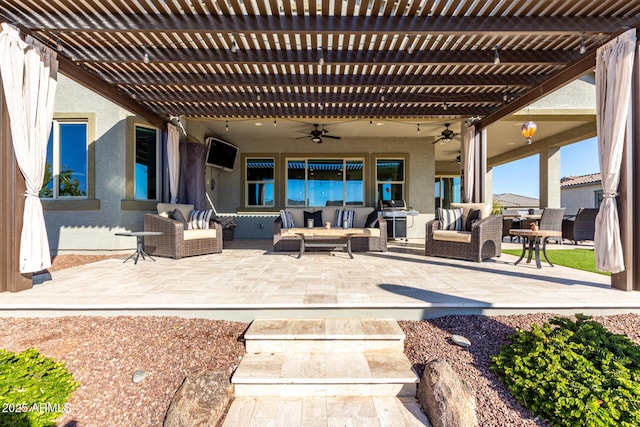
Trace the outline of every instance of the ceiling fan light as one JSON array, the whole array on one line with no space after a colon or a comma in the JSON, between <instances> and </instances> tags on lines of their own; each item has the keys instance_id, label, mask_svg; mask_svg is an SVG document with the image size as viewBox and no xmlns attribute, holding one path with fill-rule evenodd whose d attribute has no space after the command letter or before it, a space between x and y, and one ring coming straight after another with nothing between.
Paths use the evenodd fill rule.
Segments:
<instances>
[{"instance_id":1,"label":"ceiling fan light","mask_svg":"<svg viewBox=\"0 0 640 427\"><path fill-rule=\"evenodd\" d=\"M312 142L317 143L322 143L322 139L321 138L317 136L313 136L311 139Z\"/></svg>"}]
</instances>

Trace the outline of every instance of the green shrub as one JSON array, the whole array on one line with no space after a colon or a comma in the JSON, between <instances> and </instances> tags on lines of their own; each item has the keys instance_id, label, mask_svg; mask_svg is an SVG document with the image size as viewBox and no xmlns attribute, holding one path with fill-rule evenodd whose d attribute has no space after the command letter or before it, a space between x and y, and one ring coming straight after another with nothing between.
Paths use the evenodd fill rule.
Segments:
<instances>
[{"instance_id":1,"label":"green shrub","mask_svg":"<svg viewBox=\"0 0 640 427\"><path fill-rule=\"evenodd\" d=\"M623 335L614 334L588 317L578 314L575 322L565 318L553 318L541 327L534 325L530 331L517 330L511 338L511 343L502 347L498 355L492 357L492 368L506 384L513 396L533 413L547 420L552 426L640 426L640 348Z\"/></svg>"},{"instance_id":2,"label":"green shrub","mask_svg":"<svg viewBox=\"0 0 640 427\"><path fill-rule=\"evenodd\" d=\"M37 350L32 348L16 354L5 350L0 349L0 427L8 427L27 426L34 427L55 425L55 422L69 406L64 406L72 393L79 385L61 362L56 362L40 354Z\"/></svg>"}]
</instances>

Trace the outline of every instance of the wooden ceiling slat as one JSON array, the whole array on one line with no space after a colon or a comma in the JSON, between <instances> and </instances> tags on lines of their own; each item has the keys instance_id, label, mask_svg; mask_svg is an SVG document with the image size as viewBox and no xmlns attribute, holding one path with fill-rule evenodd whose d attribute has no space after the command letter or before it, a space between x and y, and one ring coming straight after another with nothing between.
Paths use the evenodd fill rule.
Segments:
<instances>
[{"instance_id":1,"label":"wooden ceiling slat","mask_svg":"<svg viewBox=\"0 0 640 427\"><path fill-rule=\"evenodd\" d=\"M346 13L345 11L346 16L353 17L355 13L356 0L348 0L347 4Z\"/></svg>"},{"instance_id":2,"label":"wooden ceiling slat","mask_svg":"<svg viewBox=\"0 0 640 427\"><path fill-rule=\"evenodd\" d=\"M373 0L372 3L371 12L371 16L376 17L380 14L380 10L384 0Z\"/></svg>"},{"instance_id":3,"label":"wooden ceiling slat","mask_svg":"<svg viewBox=\"0 0 640 427\"><path fill-rule=\"evenodd\" d=\"M400 0L398 3L396 11L396 15L401 16L402 16L406 15L407 5L407 0Z\"/></svg>"}]
</instances>

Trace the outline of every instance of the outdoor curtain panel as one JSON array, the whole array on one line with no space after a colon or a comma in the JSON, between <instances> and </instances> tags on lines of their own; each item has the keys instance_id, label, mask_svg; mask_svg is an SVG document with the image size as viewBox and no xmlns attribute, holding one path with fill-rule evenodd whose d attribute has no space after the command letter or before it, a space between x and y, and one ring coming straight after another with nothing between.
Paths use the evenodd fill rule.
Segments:
<instances>
[{"instance_id":1,"label":"outdoor curtain panel","mask_svg":"<svg viewBox=\"0 0 640 427\"><path fill-rule=\"evenodd\" d=\"M472 202L473 192L475 181L475 163L477 138L475 125L471 125L464 129L463 138L463 151L464 149L463 158L464 192L463 196L464 202L468 203Z\"/></svg>"},{"instance_id":2,"label":"outdoor curtain panel","mask_svg":"<svg viewBox=\"0 0 640 427\"><path fill-rule=\"evenodd\" d=\"M168 124L167 157L169 177L170 203L174 204L177 203L177 199L179 184L180 157L179 150L179 132L177 127L172 124Z\"/></svg>"},{"instance_id":3,"label":"outdoor curtain panel","mask_svg":"<svg viewBox=\"0 0 640 427\"><path fill-rule=\"evenodd\" d=\"M49 245L39 193L43 183L45 167L47 146L53 116L58 66L55 52L38 42L30 36L26 36L24 41L20 39L19 29L3 22L0 34L0 70L10 122L13 145L18 165L25 180L26 187L20 250L20 273L38 272L51 266Z\"/></svg>"},{"instance_id":4,"label":"outdoor curtain panel","mask_svg":"<svg viewBox=\"0 0 640 427\"><path fill-rule=\"evenodd\" d=\"M604 272L618 273L625 270L622 249L618 215L615 199L620 178L620 171L625 138L629 137L626 131L630 110L633 68L636 39L635 30L630 30L599 48L596 55L596 96L598 145L603 191L603 200L596 218L594 242L597 269Z\"/></svg>"}]
</instances>

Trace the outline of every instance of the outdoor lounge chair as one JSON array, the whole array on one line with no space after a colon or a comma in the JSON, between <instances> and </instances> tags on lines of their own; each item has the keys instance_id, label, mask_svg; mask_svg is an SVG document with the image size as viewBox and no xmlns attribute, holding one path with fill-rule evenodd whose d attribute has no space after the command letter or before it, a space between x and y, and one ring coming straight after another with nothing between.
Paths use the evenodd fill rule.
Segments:
<instances>
[{"instance_id":1,"label":"outdoor lounge chair","mask_svg":"<svg viewBox=\"0 0 640 427\"><path fill-rule=\"evenodd\" d=\"M586 240L593 241L595 230L595 222L599 209L595 208L580 208L573 219L565 218L562 222L562 238L571 240L575 245L580 241L584 241Z\"/></svg>"},{"instance_id":2,"label":"outdoor lounge chair","mask_svg":"<svg viewBox=\"0 0 640 427\"><path fill-rule=\"evenodd\" d=\"M223 248L223 232L221 223L213 220L210 221L209 229L188 230L182 222L165 215L176 209L184 211L183 216L189 218L189 212L193 210L193 205L177 204L173 205L158 203L158 213L147 213L144 217L144 230L162 232L162 235L146 237L144 247L146 252L152 255L168 257L179 259L184 257L216 253L221 253Z\"/></svg>"},{"instance_id":3,"label":"outdoor lounge chair","mask_svg":"<svg viewBox=\"0 0 640 427\"><path fill-rule=\"evenodd\" d=\"M472 209L480 209L482 213L481 219L473 223L468 231L442 230L439 218L426 223L425 255L466 260L480 262L485 259L501 256L501 251L503 220L502 215L491 215L491 205L484 203L451 203L451 208L463 208L462 224L466 224L467 216Z\"/></svg>"}]
</instances>

